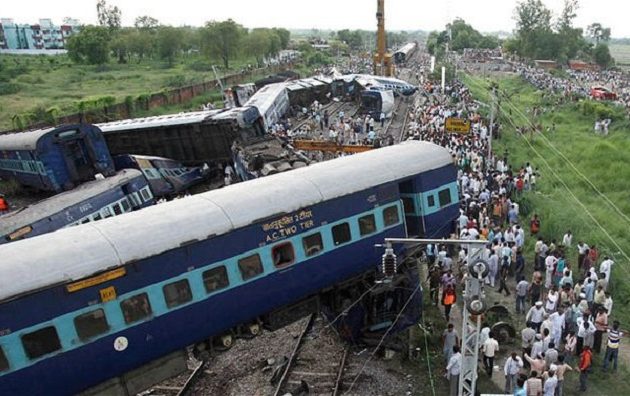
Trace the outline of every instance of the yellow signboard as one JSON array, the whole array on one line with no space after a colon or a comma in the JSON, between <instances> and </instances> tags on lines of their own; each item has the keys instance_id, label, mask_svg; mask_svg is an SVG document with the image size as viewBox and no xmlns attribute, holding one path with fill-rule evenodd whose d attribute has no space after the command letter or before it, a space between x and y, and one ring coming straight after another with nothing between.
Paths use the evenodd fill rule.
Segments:
<instances>
[{"instance_id":1,"label":"yellow signboard","mask_svg":"<svg viewBox=\"0 0 630 396\"><path fill-rule=\"evenodd\" d=\"M115 300L116 296L116 292L114 287L112 286L100 290L101 301L104 303L110 301Z\"/></svg>"},{"instance_id":2,"label":"yellow signboard","mask_svg":"<svg viewBox=\"0 0 630 396\"><path fill-rule=\"evenodd\" d=\"M27 226L12 232L14 233L9 234L8 239L12 241L22 237L26 235L32 231L32 227L31 226Z\"/></svg>"},{"instance_id":3,"label":"yellow signboard","mask_svg":"<svg viewBox=\"0 0 630 396\"><path fill-rule=\"evenodd\" d=\"M467 134L470 132L470 128L471 126L470 121L463 119L450 117L446 119L445 128L446 132L452 133L456 133Z\"/></svg>"},{"instance_id":4,"label":"yellow signboard","mask_svg":"<svg viewBox=\"0 0 630 396\"><path fill-rule=\"evenodd\" d=\"M94 277L75 282L67 285L66 288L68 292L74 292L90 287L106 282L110 280L117 279L127 274L125 268L117 268L119 269L112 270Z\"/></svg>"}]
</instances>

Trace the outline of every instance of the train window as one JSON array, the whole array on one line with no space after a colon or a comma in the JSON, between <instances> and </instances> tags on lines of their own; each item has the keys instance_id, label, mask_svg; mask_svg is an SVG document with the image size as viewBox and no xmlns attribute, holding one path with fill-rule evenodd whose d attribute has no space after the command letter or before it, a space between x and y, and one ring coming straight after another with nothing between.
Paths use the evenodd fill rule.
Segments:
<instances>
[{"instance_id":1,"label":"train window","mask_svg":"<svg viewBox=\"0 0 630 396\"><path fill-rule=\"evenodd\" d=\"M228 286L229 282L225 266L220 266L204 272L202 275L205 288L208 293L214 292L214 291L222 289Z\"/></svg>"},{"instance_id":2,"label":"train window","mask_svg":"<svg viewBox=\"0 0 630 396\"><path fill-rule=\"evenodd\" d=\"M359 227L361 236L368 235L374 233L376 230L376 226L375 219L374 215L369 214L358 219L359 225Z\"/></svg>"},{"instance_id":3,"label":"train window","mask_svg":"<svg viewBox=\"0 0 630 396\"><path fill-rule=\"evenodd\" d=\"M430 207L434 207L435 205L435 199L433 195L428 195L427 200L429 208Z\"/></svg>"},{"instance_id":4,"label":"train window","mask_svg":"<svg viewBox=\"0 0 630 396\"><path fill-rule=\"evenodd\" d=\"M319 253L323 250L323 243L322 238L320 233L315 233L307 236L302 239L303 246L306 256L309 257L315 255Z\"/></svg>"},{"instance_id":5,"label":"train window","mask_svg":"<svg viewBox=\"0 0 630 396\"><path fill-rule=\"evenodd\" d=\"M384 209L383 214L384 225L387 227L398 223L399 221L399 217L398 210L397 206L391 206L389 207Z\"/></svg>"},{"instance_id":6,"label":"train window","mask_svg":"<svg viewBox=\"0 0 630 396\"><path fill-rule=\"evenodd\" d=\"M23 335L21 338L24 349L29 359L35 359L48 354L52 353L61 349L61 344L56 330L54 326L49 326L28 334Z\"/></svg>"},{"instance_id":7,"label":"train window","mask_svg":"<svg viewBox=\"0 0 630 396\"><path fill-rule=\"evenodd\" d=\"M120 200L121 207L122 205L123 212L127 212L131 210L131 206L127 198L124 198L121 202Z\"/></svg>"},{"instance_id":8,"label":"train window","mask_svg":"<svg viewBox=\"0 0 630 396\"><path fill-rule=\"evenodd\" d=\"M147 293L143 293L127 299L121 302L120 306L124 316L125 322L129 324L136 322L145 318L151 315L152 311L148 297Z\"/></svg>"},{"instance_id":9,"label":"train window","mask_svg":"<svg viewBox=\"0 0 630 396\"><path fill-rule=\"evenodd\" d=\"M89 218L85 218L79 223L84 224L90 222L90 219Z\"/></svg>"},{"instance_id":10,"label":"train window","mask_svg":"<svg viewBox=\"0 0 630 396\"><path fill-rule=\"evenodd\" d=\"M438 193L440 206L445 206L450 204L451 200L450 189L446 189L442 190Z\"/></svg>"},{"instance_id":11,"label":"train window","mask_svg":"<svg viewBox=\"0 0 630 396\"><path fill-rule=\"evenodd\" d=\"M258 254L254 254L254 255L241 259L238 262L239 269L241 273L243 280L247 280L255 277L263 272L262 264L260 258Z\"/></svg>"},{"instance_id":12,"label":"train window","mask_svg":"<svg viewBox=\"0 0 630 396\"><path fill-rule=\"evenodd\" d=\"M275 267L280 268L288 266L292 264L295 260L295 256L293 246L290 242L277 245L272 249L272 254L273 262Z\"/></svg>"},{"instance_id":13,"label":"train window","mask_svg":"<svg viewBox=\"0 0 630 396\"><path fill-rule=\"evenodd\" d=\"M101 212L103 216L103 218L107 218L112 217L112 215L111 211L109 207L106 207L102 208Z\"/></svg>"},{"instance_id":14,"label":"train window","mask_svg":"<svg viewBox=\"0 0 630 396\"><path fill-rule=\"evenodd\" d=\"M102 217L100 214L100 213L97 213L92 216L92 217L94 221L97 221L103 218Z\"/></svg>"},{"instance_id":15,"label":"train window","mask_svg":"<svg viewBox=\"0 0 630 396\"><path fill-rule=\"evenodd\" d=\"M172 308L186 303L192 301L192 294L188 280L182 278L182 280L168 284L163 287L164 298L168 308Z\"/></svg>"},{"instance_id":16,"label":"train window","mask_svg":"<svg viewBox=\"0 0 630 396\"><path fill-rule=\"evenodd\" d=\"M351 235L350 228L348 223L343 223L332 227L332 231L333 239L335 246L345 243L351 240Z\"/></svg>"},{"instance_id":17,"label":"train window","mask_svg":"<svg viewBox=\"0 0 630 396\"><path fill-rule=\"evenodd\" d=\"M4 352L0 346L0 372L5 371L9 369L9 365L8 360L5 355Z\"/></svg>"},{"instance_id":18,"label":"train window","mask_svg":"<svg viewBox=\"0 0 630 396\"><path fill-rule=\"evenodd\" d=\"M117 216L117 215L121 215L123 212L121 206L117 203L116 203L112 205L114 214Z\"/></svg>"},{"instance_id":19,"label":"train window","mask_svg":"<svg viewBox=\"0 0 630 396\"><path fill-rule=\"evenodd\" d=\"M74 323L78 336L82 341L86 341L89 339L105 333L110 329L103 309L98 309L78 316L74 318Z\"/></svg>"},{"instance_id":20,"label":"train window","mask_svg":"<svg viewBox=\"0 0 630 396\"><path fill-rule=\"evenodd\" d=\"M151 198L152 197L148 187L146 187L141 190L140 191L142 197L144 201L145 202L149 201Z\"/></svg>"},{"instance_id":21,"label":"train window","mask_svg":"<svg viewBox=\"0 0 630 396\"><path fill-rule=\"evenodd\" d=\"M408 197L403 197L402 199L404 211L405 214L413 214L415 211L415 207L414 203L412 199Z\"/></svg>"}]
</instances>

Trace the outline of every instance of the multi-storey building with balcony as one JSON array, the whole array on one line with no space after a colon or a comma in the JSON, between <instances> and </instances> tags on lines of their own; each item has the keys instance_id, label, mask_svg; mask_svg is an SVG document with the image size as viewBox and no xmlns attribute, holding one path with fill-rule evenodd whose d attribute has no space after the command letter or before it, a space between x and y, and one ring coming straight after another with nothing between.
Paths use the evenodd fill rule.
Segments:
<instances>
[{"instance_id":1,"label":"multi-storey building with balcony","mask_svg":"<svg viewBox=\"0 0 630 396\"><path fill-rule=\"evenodd\" d=\"M34 50L61 49L65 49L66 40L80 29L78 20L74 19L68 19L62 26L54 25L50 19L40 19L38 24L16 24L12 19L4 18L0 20L0 49L18 50L25 49Z\"/></svg>"}]
</instances>

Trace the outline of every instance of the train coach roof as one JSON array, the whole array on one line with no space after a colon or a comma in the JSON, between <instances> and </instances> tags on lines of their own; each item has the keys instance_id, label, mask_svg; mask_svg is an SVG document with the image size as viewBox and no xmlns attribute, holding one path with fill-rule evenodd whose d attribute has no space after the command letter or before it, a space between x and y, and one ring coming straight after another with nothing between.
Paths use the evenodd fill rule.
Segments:
<instances>
[{"instance_id":1,"label":"train coach roof","mask_svg":"<svg viewBox=\"0 0 630 396\"><path fill-rule=\"evenodd\" d=\"M55 130L57 128L44 128L46 129L41 129L29 131L4 134L0 134L0 150L34 150L40 138Z\"/></svg>"},{"instance_id":2,"label":"train coach roof","mask_svg":"<svg viewBox=\"0 0 630 396\"><path fill-rule=\"evenodd\" d=\"M151 128L173 125L180 125L198 123L204 122L207 119L223 111L222 109L218 109L214 110L207 110L194 112L174 114L141 118L123 120L106 123L96 124L104 133L127 130Z\"/></svg>"},{"instance_id":3,"label":"train coach roof","mask_svg":"<svg viewBox=\"0 0 630 396\"><path fill-rule=\"evenodd\" d=\"M396 53L406 53L412 50L417 45L414 43L408 43L396 51Z\"/></svg>"},{"instance_id":4,"label":"train coach roof","mask_svg":"<svg viewBox=\"0 0 630 396\"><path fill-rule=\"evenodd\" d=\"M259 108L264 108L266 109L272 106L272 105L279 95L281 95L286 89L287 85L293 82L284 83L286 82L280 82L267 85L262 88L258 91L246 102L244 106L255 106Z\"/></svg>"},{"instance_id":5,"label":"train coach roof","mask_svg":"<svg viewBox=\"0 0 630 396\"><path fill-rule=\"evenodd\" d=\"M132 213L78 226L0 246L0 255L9 259L0 268L0 301L65 282L81 279L94 274L176 248L193 241L227 233L235 229L319 203L450 164L453 160L448 150L430 143L412 141L330 161L230 186L225 188L151 207Z\"/></svg>"},{"instance_id":6,"label":"train coach roof","mask_svg":"<svg viewBox=\"0 0 630 396\"><path fill-rule=\"evenodd\" d=\"M113 176L102 180L98 180L87 182L72 190L61 193L19 210L0 217L0 235L6 235L39 220L44 219L69 207L77 204L97 195L108 191L114 187L125 183L143 174L139 171L134 169L124 169Z\"/></svg>"}]
</instances>

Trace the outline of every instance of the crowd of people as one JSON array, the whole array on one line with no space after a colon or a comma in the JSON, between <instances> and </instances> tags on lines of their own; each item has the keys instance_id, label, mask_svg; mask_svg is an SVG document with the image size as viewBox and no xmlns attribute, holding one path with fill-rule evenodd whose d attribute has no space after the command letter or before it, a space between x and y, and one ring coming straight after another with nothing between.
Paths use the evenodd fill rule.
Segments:
<instances>
[{"instance_id":1,"label":"crowd of people","mask_svg":"<svg viewBox=\"0 0 630 396\"><path fill-rule=\"evenodd\" d=\"M600 86L607 87L616 94L617 98L614 102L630 111L630 75L624 72L609 70L598 71L592 70L567 70L567 78L552 74L548 71L543 69L517 64L516 69L519 74L527 81L540 90L547 91L558 94L565 99L577 99L590 97L591 93L591 88Z\"/></svg>"},{"instance_id":2,"label":"crowd of people","mask_svg":"<svg viewBox=\"0 0 630 396\"><path fill-rule=\"evenodd\" d=\"M460 216L455 220L460 239L486 240L487 244L476 253L489 264L489 273L485 280L485 288L510 296L514 295L515 311L524 321L525 327L519 330L522 349L511 351L503 365L506 393L517 395L563 395L565 375L572 371L579 372L580 391L587 390L588 374L600 354L601 370L616 369L620 336L619 323L610 319L613 302L609 287L614 262L609 256L600 257L596 246L580 241L575 244L571 230L556 238L541 235L542 218L535 214L524 223L520 209L520 197L536 187L538 172L532 163L512 164L508 151L497 156L488 152L489 134L498 132L497 124L490 127L481 115L467 88L458 81L446 87L444 95L434 95L430 86L425 97L418 99L412 108L406 135L411 139L429 141L448 148L458 169L458 179L461 195ZM462 278L466 276L467 252L462 249L457 257L446 246L428 245L426 251L429 267L430 298L433 304L442 305L448 326L442 336L447 375L451 383L451 394L456 394L462 362L461 341L453 325L451 310L457 299L457 289L463 285ZM493 377L496 354L501 346L488 325L484 324L479 336L480 353L488 376ZM445 134L445 122L448 117L465 118L472 124L469 134ZM535 240L532 263L526 264L525 242L528 237Z\"/></svg>"}]
</instances>

